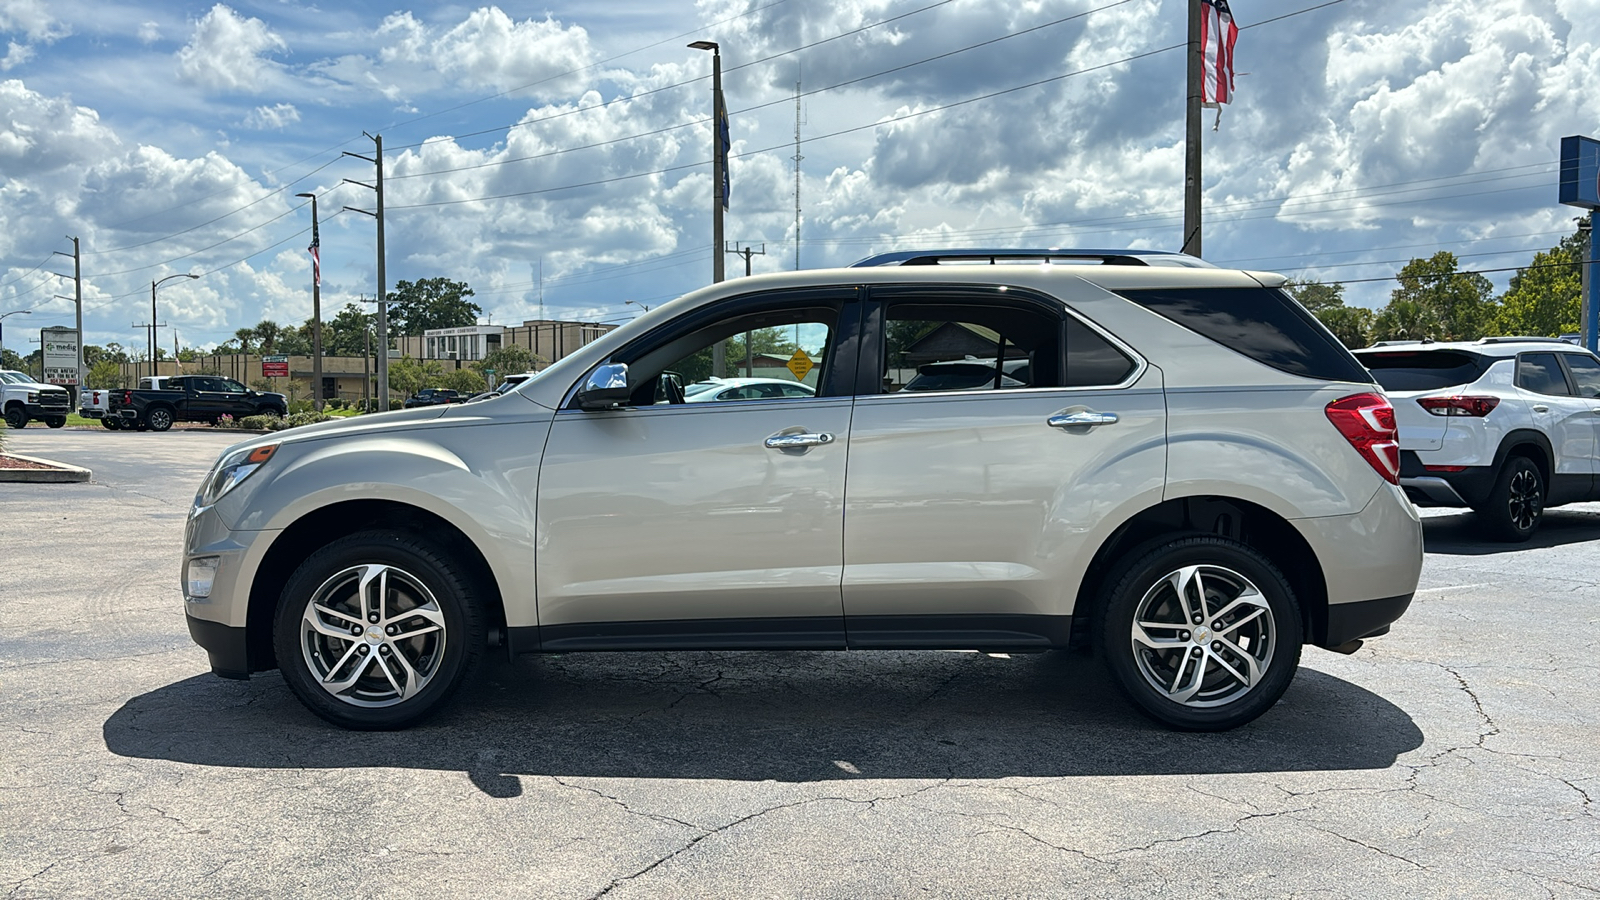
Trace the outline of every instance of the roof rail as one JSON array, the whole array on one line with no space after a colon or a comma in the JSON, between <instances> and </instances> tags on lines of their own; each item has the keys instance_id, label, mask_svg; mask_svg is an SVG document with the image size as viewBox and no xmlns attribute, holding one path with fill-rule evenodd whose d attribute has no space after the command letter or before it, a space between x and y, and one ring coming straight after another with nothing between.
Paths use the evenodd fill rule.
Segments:
<instances>
[{"instance_id":1,"label":"roof rail","mask_svg":"<svg viewBox=\"0 0 1600 900\"><path fill-rule=\"evenodd\" d=\"M1517 343L1527 342L1546 343L1570 343L1564 339L1545 336L1493 336L1479 339L1477 343L1484 344Z\"/></svg>"},{"instance_id":2,"label":"roof rail","mask_svg":"<svg viewBox=\"0 0 1600 900\"><path fill-rule=\"evenodd\" d=\"M956 262L997 264L1002 261L1077 262L1095 261L1105 265L1119 265L1214 268L1211 264L1185 254L1168 251L1123 249L1114 250L1070 248L1017 249L961 248L957 249L896 251L874 255L855 262L850 267L937 265L946 262Z\"/></svg>"},{"instance_id":3,"label":"roof rail","mask_svg":"<svg viewBox=\"0 0 1600 900\"><path fill-rule=\"evenodd\" d=\"M1380 341L1370 344L1366 349L1381 348L1395 346L1419 344L1427 344L1434 343L1433 338L1425 338L1421 339L1413 339L1391 340Z\"/></svg>"}]
</instances>

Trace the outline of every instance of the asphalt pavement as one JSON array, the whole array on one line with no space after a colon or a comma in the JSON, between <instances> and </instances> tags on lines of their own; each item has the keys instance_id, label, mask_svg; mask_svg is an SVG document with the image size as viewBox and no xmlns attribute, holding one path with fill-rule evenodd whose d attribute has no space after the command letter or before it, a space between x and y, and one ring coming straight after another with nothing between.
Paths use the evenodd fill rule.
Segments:
<instances>
[{"instance_id":1,"label":"asphalt pavement","mask_svg":"<svg viewBox=\"0 0 1600 900\"><path fill-rule=\"evenodd\" d=\"M1429 513L1422 591L1393 632L1347 657L1308 647L1295 682L1278 706L1251 725L1222 735L1173 734L1148 723L1119 698L1093 659L1064 653L1005 656L945 652L580 654L495 661L447 713L409 732L366 734L337 731L303 709L274 672L243 682L216 679L184 627L178 568L184 520L199 479L232 437L207 431L145 433L33 428L8 434L11 450L92 468L90 484L0 485L0 890L10 897L1135 897L1587 897L1600 893L1600 503L1553 510L1533 542L1516 547L1480 541L1468 513Z\"/></svg>"}]
</instances>

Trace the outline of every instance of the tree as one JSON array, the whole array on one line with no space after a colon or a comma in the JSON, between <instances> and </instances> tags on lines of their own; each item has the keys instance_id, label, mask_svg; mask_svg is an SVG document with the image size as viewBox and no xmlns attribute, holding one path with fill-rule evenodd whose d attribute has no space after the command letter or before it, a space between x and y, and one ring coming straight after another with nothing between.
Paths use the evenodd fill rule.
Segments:
<instances>
[{"instance_id":1,"label":"tree","mask_svg":"<svg viewBox=\"0 0 1600 900\"><path fill-rule=\"evenodd\" d=\"M369 332L374 325L375 315L365 311L354 303L349 303L325 324L323 331L323 348L325 354L339 356L359 356L366 352Z\"/></svg>"},{"instance_id":2,"label":"tree","mask_svg":"<svg viewBox=\"0 0 1600 900\"><path fill-rule=\"evenodd\" d=\"M1555 248L1535 254L1531 267L1517 270L1501 300L1494 326L1496 333L1504 335L1556 336L1580 331L1582 265L1584 246L1582 233L1577 232L1561 240Z\"/></svg>"},{"instance_id":3,"label":"tree","mask_svg":"<svg viewBox=\"0 0 1600 900\"><path fill-rule=\"evenodd\" d=\"M87 387L95 389L127 388L127 380L124 376L122 366L111 358L101 358L94 363L87 376Z\"/></svg>"},{"instance_id":4,"label":"tree","mask_svg":"<svg viewBox=\"0 0 1600 900\"><path fill-rule=\"evenodd\" d=\"M1480 274L1457 272L1457 259L1449 251L1440 251L1428 259L1414 258L1403 267L1398 276L1399 286L1392 292L1390 304L1378 318L1381 322L1385 314L1402 303L1417 304L1421 312L1407 309L1390 317L1390 323L1406 322L1411 325L1429 324L1433 333L1416 336L1450 340L1473 340L1483 336L1494 322L1496 307L1492 297L1492 284Z\"/></svg>"},{"instance_id":5,"label":"tree","mask_svg":"<svg viewBox=\"0 0 1600 900\"><path fill-rule=\"evenodd\" d=\"M19 370L23 369L25 362L19 354L10 349L0 349L0 369Z\"/></svg>"},{"instance_id":6,"label":"tree","mask_svg":"<svg viewBox=\"0 0 1600 900\"><path fill-rule=\"evenodd\" d=\"M1370 343L1374 320L1374 312L1365 308L1340 305L1326 309L1316 313L1319 320L1349 349L1357 349L1365 347Z\"/></svg>"},{"instance_id":7,"label":"tree","mask_svg":"<svg viewBox=\"0 0 1600 900\"><path fill-rule=\"evenodd\" d=\"M268 320L262 320L251 330L256 342L257 351L263 355L277 353L276 347L285 333L284 327L278 323Z\"/></svg>"},{"instance_id":8,"label":"tree","mask_svg":"<svg viewBox=\"0 0 1600 900\"><path fill-rule=\"evenodd\" d=\"M488 380L497 383L506 375L523 373L532 370L536 362L544 362L543 358L518 345L503 345L487 354L480 360L471 363L471 367L481 375L492 368L496 375Z\"/></svg>"},{"instance_id":9,"label":"tree","mask_svg":"<svg viewBox=\"0 0 1600 900\"><path fill-rule=\"evenodd\" d=\"M475 294L465 282L454 282L441 277L414 281L400 281L388 295L390 300L389 323L395 334L420 335L428 329L472 326L482 312L481 307L465 299Z\"/></svg>"},{"instance_id":10,"label":"tree","mask_svg":"<svg viewBox=\"0 0 1600 900\"><path fill-rule=\"evenodd\" d=\"M438 360L418 360L406 356L389 364L389 390L408 396L413 394L424 387L438 386L444 375L443 368Z\"/></svg>"},{"instance_id":11,"label":"tree","mask_svg":"<svg viewBox=\"0 0 1600 900\"><path fill-rule=\"evenodd\" d=\"M1429 337L1437 337L1442 331L1442 326L1432 309L1415 300L1392 300L1390 304L1374 318L1371 331L1372 338L1379 341L1392 340L1418 340Z\"/></svg>"},{"instance_id":12,"label":"tree","mask_svg":"<svg viewBox=\"0 0 1600 900\"><path fill-rule=\"evenodd\" d=\"M1326 310L1345 307L1343 296L1345 286L1341 283L1328 284L1306 280L1292 279L1283 287L1310 312L1317 315Z\"/></svg>"},{"instance_id":13,"label":"tree","mask_svg":"<svg viewBox=\"0 0 1600 900\"><path fill-rule=\"evenodd\" d=\"M489 390L491 386L482 373L471 368L464 368L450 371L443 376L440 383L441 387L452 389L469 396Z\"/></svg>"},{"instance_id":14,"label":"tree","mask_svg":"<svg viewBox=\"0 0 1600 900\"><path fill-rule=\"evenodd\" d=\"M256 340L256 331L252 328L242 328L235 331L233 341L236 343L240 353L249 354L255 352Z\"/></svg>"}]
</instances>

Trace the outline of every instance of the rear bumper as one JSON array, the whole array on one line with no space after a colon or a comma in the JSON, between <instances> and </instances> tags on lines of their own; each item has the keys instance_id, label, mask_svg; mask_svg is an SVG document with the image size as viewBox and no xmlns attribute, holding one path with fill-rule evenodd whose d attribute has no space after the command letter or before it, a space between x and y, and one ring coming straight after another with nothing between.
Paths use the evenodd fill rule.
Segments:
<instances>
[{"instance_id":1,"label":"rear bumper","mask_svg":"<svg viewBox=\"0 0 1600 900\"><path fill-rule=\"evenodd\" d=\"M213 673L226 678L243 680L249 678L249 669L246 634L246 629L185 615L189 631L193 640L207 652Z\"/></svg>"},{"instance_id":2,"label":"rear bumper","mask_svg":"<svg viewBox=\"0 0 1600 900\"><path fill-rule=\"evenodd\" d=\"M1351 603L1331 605L1328 612L1327 631L1324 646L1336 647L1350 641L1386 633L1390 625L1404 614L1415 596L1412 592L1398 596Z\"/></svg>"},{"instance_id":3,"label":"rear bumper","mask_svg":"<svg viewBox=\"0 0 1600 900\"><path fill-rule=\"evenodd\" d=\"M1497 469L1493 466L1469 466L1458 472L1429 471L1415 451L1401 451L1400 481L1409 499L1421 506L1466 507L1477 507L1484 504L1492 491Z\"/></svg>"}]
</instances>

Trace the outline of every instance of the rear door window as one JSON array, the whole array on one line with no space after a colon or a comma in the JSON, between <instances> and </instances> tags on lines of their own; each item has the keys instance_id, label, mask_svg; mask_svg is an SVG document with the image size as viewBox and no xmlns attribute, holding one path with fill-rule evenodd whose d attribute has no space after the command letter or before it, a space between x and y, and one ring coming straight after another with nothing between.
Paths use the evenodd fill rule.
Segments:
<instances>
[{"instance_id":1,"label":"rear door window","mask_svg":"<svg viewBox=\"0 0 1600 900\"><path fill-rule=\"evenodd\" d=\"M1578 389L1578 396L1590 399L1600 398L1600 363L1588 355L1569 353L1562 356Z\"/></svg>"},{"instance_id":2,"label":"rear door window","mask_svg":"<svg viewBox=\"0 0 1600 900\"><path fill-rule=\"evenodd\" d=\"M1366 365L1379 384L1387 390L1405 392L1438 390L1472 383L1482 376L1490 360L1477 354L1454 350L1408 350L1400 351L1364 352L1358 355L1359 361Z\"/></svg>"},{"instance_id":3,"label":"rear door window","mask_svg":"<svg viewBox=\"0 0 1600 900\"><path fill-rule=\"evenodd\" d=\"M1570 396L1571 392L1559 362L1554 353L1528 353L1519 355L1517 363L1516 383L1518 387L1540 394L1555 396Z\"/></svg>"},{"instance_id":4,"label":"rear door window","mask_svg":"<svg viewBox=\"0 0 1600 900\"><path fill-rule=\"evenodd\" d=\"M1371 377L1342 344L1306 310L1283 291L1273 288L1173 288L1122 290L1118 294L1232 350L1279 371L1320 380L1371 383Z\"/></svg>"}]
</instances>

